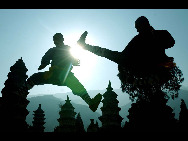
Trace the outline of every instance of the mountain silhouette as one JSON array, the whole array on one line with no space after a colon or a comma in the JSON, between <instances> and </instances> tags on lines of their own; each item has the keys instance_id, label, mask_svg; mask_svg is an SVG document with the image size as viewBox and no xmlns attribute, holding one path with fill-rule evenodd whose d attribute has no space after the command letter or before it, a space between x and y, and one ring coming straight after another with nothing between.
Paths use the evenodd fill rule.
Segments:
<instances>
[{"instance_id":1,"label":"mountain silhouette","mask_svg":"<svg viewBox=\"0 0 188 141\"><path fill-rule=\"evenodd\" d=\"M99 123L99 128L101 125L101 121L97 118L102 115L101 109L100 108L102 107L102 103L100 103L99 107L96 112L92 112L84 101L82 101L79 97L75 96L70 92L66 93L59 93L52 95L48 94L44 95L28 96L28 99L30 102L27 107L27 109L29 112L28 116L27 116L26 120L29 125L32 125L33 117L33 111L37 109L40 103L42 108L45 112L45 128L44 132L53 132L54 128L59 125L58 124L59 112L60 108L59 107L59 103L64 104L68 94L76 113L80 112L81 117L83 121L85 129L86 130L90 123L90 119L93 119ZM127 115L130 113L128 111L131 106L132 102L128 98L127 94L122 92L121 89L119 89L113 90L118 94L119 106L121 109L119 113L122 118L123 118L122 125L124 125L125 121L128 121ZM171 99L170 98L167 104L168 105L173 108L175 114L175 118L178 119L179 117L180 108L181 100L182 99L184 100L187 106L188 106L188 90L182 89L179 92L179 97L173 100ZM90 96L93 97L98 93L104 94L103 93L107 90L91 90L93 91L89 91Z\"/></svg>"},{"instance_id":2,"label":"mountain silhouette","mask_svg":"<svg viewBox=\"0 0 188 141\"><path fill-rule=\"evenodd\" d=\"M59 109L59 104L64 104L66 99L64 100L57 98L52 95L44 95L42 96L37 96L29 98L28 99L30 102L27 107L27 109L29 112L28 116L26 118L26 122L30 125L32 125L34 111L37 109L39 104L41 104L42 111L43 109L45 113L45 121L46 123L44 125L45 129L43 130L46 132L53 132L55 127L59 124L57 120L59 117L59 113L60 107ZM70 98L72 105L73 105L75 109L74 109L77 114L80 112L81 117L83 121L85 129L88 127L90 123L90 119L93 119L99 123L99 126L101 126L101 122L98 119L99 116L101 116L99 113L91 111L88 106L83 105L79 104L75 104Z\"/></svg>"}]
</instances>

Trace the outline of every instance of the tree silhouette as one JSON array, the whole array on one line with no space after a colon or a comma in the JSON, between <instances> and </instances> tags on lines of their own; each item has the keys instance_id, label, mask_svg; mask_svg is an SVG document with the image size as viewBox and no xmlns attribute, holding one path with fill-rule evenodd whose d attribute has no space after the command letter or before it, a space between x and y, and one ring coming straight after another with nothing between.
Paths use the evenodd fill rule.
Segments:
<instances>
[{"instance_id":1,"label":"tree silhouette","mask_svg":"<svg viewBox=\"0 0 188 141\"><path fill-rule=\"evenodd\" d=\"M178 130L182 131L187 132L188 128L188 110L184 100L182 98L181 100L181 105L180 106L181 110L179 114L179 127L180 129Z\"/></svg>"},{"instance_id":2,"label":"tree silhouette","mask_svg":"<svg viewBox=\"0 0 188 141\"><path fill-rule=\"evenodd\" d=\"M66 101L64 105L60 105L60 109L59 113L60 117L58 120L59 124L59 126L57 126L54 130L54 132L71 133L75 133L76 131L75 124L76 120L75 118L76 112L73 110L75 109L71 103L70 101L71 101L68 96L67 94L67 100L64 101Z\"/></svg>"},{"instance_id":3,"label":"tree silhouette","mask_svg":"<svg viewBox=\"0 0 188 141\"><path fill-rule=\"evenodd\" d=\"M164 92L160 91L157 93L152 95L152 96L150 100L140 99L135 102L137 103L132 103L131 107L129 110L129 115L127 116L129 120L129 122L126 122L124 126L124 129L127 131L137 131L141 132L145 131L154 132L159 132L163 131L164 132L173 131L177 131L177 121L174 117L173 109L169 106L166 105L166 104L168 100L169 99L165 98L166 94Z\"/></svg>"},{"instance_id":4,"label":"tree silhouette","mask_svg":"<svg viewBox=\"0 0 188 141\"><path fill-rule=\"evenodd\" d=\"M178 92L181 86L180 84L184 81L183 74L181 70L176 66L170 69L169 69L162 67L142 66L144 67L138 66L134 66L129 67L123 66L119 66L119 71L120 69L118 76L121 81L121 85L122 91L128 93L130 97L130 98L133 102L135 98L137 99L142 98L149 99L153 92L154 93L158 92L160 90L166 91L168 95L166 95L166 96L170 95L173 99L177 97L178 97Z\"/></svg>"},{"instance_id":5,"label":"tree silhouette","mask_svg":"<svg viewBox=\"0 0 188 141\"><path fill-rule=\"evenodd\" d=\"M87 129L87 133L95 133L99 132L98 122L96 120L96 123L94 123L94 119L90 119L91 122Z\"/></svg>"},{"instance_id":6,"label":"tree silhouette","mask_svg":"<svg viewBox=\"0 0 188 141\"><path fill-rule=\"evenodd\" d=\"M1 107L0 122L1 128L0 126L1 131L10 131L23 132L28 131L28 125L25 120L29 112L28 112L27 108L26 108L29 102L26 98L28 94L28 91L24 91L20 92L19 89L26 81L27 75L26 76L27 69L24 62L23 62L22 58L20 59L18 59L14 65L10 67L10 71L8 74L8 78L5 82L5 86L2 90Z\"/></svg>"},{"instance_id":7,"label":"tree silhouette","mask_svg":"<svg viewBox=\"0 0 188 141\"><path fill-rule=\"evenodd\" d=\"M8 78L5 82L5 86L2 90L1 107L0 122L1 127L1 131L14 132L24 132L28 131L28 125L25 120L29 112L27 110L27 108L26 108L29 102L26 98L28 93L28 91L26 91L20 92L19 89L25 82L27 77L26 73L27 71L25 64L22 59L18 59L14 65L10 67L10 71L8 74Z\"/></svg>"},{"instance_id":8,"label":"tree silhouette","mask_svg":"<svg viewBox=\"0 0 188 141\"><path fill-rule=\"evenodd\" d=\"M85 133L85 131L83 121L80 114L79 112L76 118L75 124L76 130L77 133L81 133L81 134Z\"/></svg>"},{"instance_id":9,"label":"tree silhouette","mask_svg":"<svg viewBox=\"0 0 188 141\"><path fill-rule=\"evenodd\" d=\"M103 94L104 99L102 100L103 106L102 108L101 106L102 116L99 117L99 119L102 123L102 127L100 129L101 132L117 132L121 131L121 123L123 119L119 114L119 111L122 109L118 107L119 100L118 102L117 98L117 94L114 92L112 86L111 88L111 84L110 80L107 89L106 87L107 91Z\"/></svg>"},{"instance_id":10,"label":"tree silhouette","mask_svg":"<svg viewBox=\"0 0 188 141\"><path fill-rule=\"evenodd\" d=\"M44 123L45 117L44 119L45 115L44 112L41 108L41 104L39 104L39 106L37 110L33 111L35 113L33 114L34 116L33 120L34 118L33 122L32 131L35 132L44 132L45 126L44 128L45 121Z\"/></svg>"}]
</instances>

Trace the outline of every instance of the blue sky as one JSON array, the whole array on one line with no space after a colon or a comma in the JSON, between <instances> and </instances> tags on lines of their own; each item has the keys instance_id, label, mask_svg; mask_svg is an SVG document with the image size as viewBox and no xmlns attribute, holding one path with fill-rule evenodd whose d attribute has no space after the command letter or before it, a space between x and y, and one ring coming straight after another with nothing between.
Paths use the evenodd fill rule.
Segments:
<instances>
[{"instance_id":1,"label":"blue sky","mask_svg":"<svg viewBox=\"0 0 188 141\"><path fill-rule=\"evenodd\" d=\"M183 73L185 79L182 85L188 87L188 62L187 64L188 56L187 38L188 30L188 9L0 9L0 50L1 54L0 59L1 68L0 79L0 90L2 90L11 66L19 59L22 57L28 70L27 75L30 76L34 73L36 73L42 57L49 48L54 47L52 36L56 33L63 33L66 45L75 46L77 41L82 33L87 30L88 32L86 43L99 46L113 50L122 51L133 37L138 34L134 26L135 20L140 16L145 16L149 19L150 23L155 29L162 30L168 30L174 38L176 42L174 47L166 50L166 55L173 57L175 61ZM117 64L107 59L95 55L89 52L85 51L81 58L81 67L74 67L73 71L75 75L85 87L88 90L100 90L105 89L108 85L109 80L110 80L114 89L120 89L120 81L117 76L118 71ZM52 94L72 91L65 86L55 86L48 84L50 85L36 86L30 90L30 95L41 94ZM43 70L40 71L48 71L49 66Z\"/></svg>"}]
</instances>

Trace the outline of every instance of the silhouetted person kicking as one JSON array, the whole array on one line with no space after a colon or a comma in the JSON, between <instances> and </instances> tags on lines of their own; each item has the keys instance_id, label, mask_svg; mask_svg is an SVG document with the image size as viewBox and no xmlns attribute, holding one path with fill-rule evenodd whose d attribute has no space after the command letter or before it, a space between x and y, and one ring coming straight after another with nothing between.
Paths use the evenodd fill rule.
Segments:
<instances>
[{"instance_id":1,"label":"silhouetted person kicking","mask_svg":"<svg viewBox=\"0 0 188 141\"><path fill-rule=\"evenodd\" d=\"M165 49L167 49L173 47L175 43L175 41L169 32L165 30L155 30L150 24L147 18L143 16L140 16L135 22L135 27L137 31L139 34L134 37L128 44L122 52L114 51L104 48L102 48L98 46L93 46L85 43L85 39L88 34L86 30L81 36L77 43L79 44L85 49L99 56L104 57L118 64L118 68L120 73L125 67L128 68L133 68L134 72L136 73L140 71L141 72L147 71L151 69L152 68L159 67L163 67L169 69L173 68L175 65L175 63L173 63L173 57L168 57L165 53ZM156 69L152 69L152 71L154 70Z\"/></svg>"},{"instance_id":2,"label":"silhouetted person kicking","mask_svg":"<svg viewBox=\"0 0 188 141\"><path fill-rule=\"evenodd\" d=\"M54 45L55 43L56 47L50 48L45 54L42 58L41 63L41 64L37 70L41 70L51 63L51 68L50 66L49 71L35 73L27 79L27 83L26 84L27 90L31 89L34 85L38 85L51 84L61 86L66 86L70 88L75 95L79 96L89 105L90 109L94 112L96 111L100 102L102 98L102 94L97 94L92 100L84 87L74 75L71 71L73 67L74 66L78 66L79 64L79 60L74 58L70 53L70 48L69 46L64 44L64 39L62 34L60 33L56 33L53 37Z\"/></svg>"},{"instance_id":3,"label":"silhouetted person kicking","mask_svg":"<svg viewBox=\"0 0 188 141\"><path fill-rule=\"evenodd\" d=\"M159 63L163 62L167 60L173 60L173 58L172 57L168 57L165 53L165 49L170 48L175 45L175 41L168 31L164 30L155 30L152 26L151 27L147 18L143 16L140 16L135 22L135 27L139 33L139 34L134 37L128 44L122 52L114 51L104 48L102 48L98 46L93 46L85 43L85 39L88 33L87 30L83 33L78 41L78 45L79 44L85 49L99 56L104 57L105 57L110 60L119 64L123 64L127 63L131 64L133 63L139 65L142 61L142 65L146 63L152 63L151 65L155 63Z\"/></svg>"}]
</instances>

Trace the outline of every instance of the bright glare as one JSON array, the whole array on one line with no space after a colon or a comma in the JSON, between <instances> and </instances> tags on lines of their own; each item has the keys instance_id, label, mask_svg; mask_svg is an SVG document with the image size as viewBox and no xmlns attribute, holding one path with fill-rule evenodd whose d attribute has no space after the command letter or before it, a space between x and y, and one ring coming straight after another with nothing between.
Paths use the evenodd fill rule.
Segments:
<instances>
[{"instance_id":1,"label":"bright glare","mask_svg":"<svg viewBox=\"0 0 188 141\"><path fill-rule=\"evenodd\" d=\"M71 47L71 50L70 50L73 57L75 58L79 58L80 59L87 55L87 54L83 49L82 47L78 45L73 45L75 46Z\"/></svg>"},{"instance_id":2,"label":"bright glare","mask_svg":"<svg viewBox=\"0 0 188 141\"><path fill-rule=\"evenodd\" d=\"M83 49L79 45L75 45L75 46L71 48L71 53L73 56L74 57L80 60L80 66L77 67L75 66L72 71L75 75L81 82L86 81L86 82L91 78L92 72L96 63L96 55L95 55L90 52Z\"/></svg>"},{"instance_id":3,"label":"bright glare","mask_svg":"<svg viewBox=\"0 0 188 141\"><path fill-rule=\"evenodd\" d=\"M77 40L79 39L80 35L77 36L73 34L67 37L66 35L65 40L65 44L70 46L71 48L71 52L72 56L80 60L80 66L74 66L72 70L72 71L77 78L78 78L80 82L84 84L91 80L93 75L93 71L95 70L95 66L97 61L97 56L94 54L88 51L83 49L82 47L77 44Z\"/></svg>"}]
</instances>

